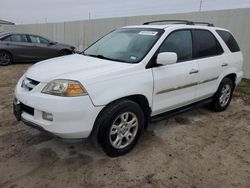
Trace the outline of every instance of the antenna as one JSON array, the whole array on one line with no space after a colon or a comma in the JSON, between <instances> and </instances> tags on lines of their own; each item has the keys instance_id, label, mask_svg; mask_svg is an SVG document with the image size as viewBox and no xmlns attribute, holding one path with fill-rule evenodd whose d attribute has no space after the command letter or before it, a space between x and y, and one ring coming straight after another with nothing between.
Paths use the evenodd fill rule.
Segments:
<instances>
[{"instance_id":1,"label":"antenna","mask_svg":"<svg viewBox=\"0 0 250 188\"><path fill-rule=\"evenodd\" d=\"M203 0L200 0L199 12L200 10L201 12Z\"/></svg>"}]
</instances>

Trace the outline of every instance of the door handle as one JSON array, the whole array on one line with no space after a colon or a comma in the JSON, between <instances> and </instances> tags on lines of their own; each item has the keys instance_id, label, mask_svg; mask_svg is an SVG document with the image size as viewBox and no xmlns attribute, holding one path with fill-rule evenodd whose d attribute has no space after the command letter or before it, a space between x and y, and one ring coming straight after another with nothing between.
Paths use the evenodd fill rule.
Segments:
<instances>
[{"instance_id":1,"label":"door handle","mask_svg":"<svg viewBox=\"0 0 250 188\"><path fill-rule=\"evenodd\" d=\"M220 66L225 67L229 65L226 63L224 63Z\"/></svg>"},{"instance_id":2,"label":"door handle","mask_svg":"<svg viewBox=\"0 0 250 188\"><path fill-rule=\"evenodd\" d=\"M193 69L188 73L191 74L195 74L199 72L199 70Z\"/></svg>"}]
</instances>

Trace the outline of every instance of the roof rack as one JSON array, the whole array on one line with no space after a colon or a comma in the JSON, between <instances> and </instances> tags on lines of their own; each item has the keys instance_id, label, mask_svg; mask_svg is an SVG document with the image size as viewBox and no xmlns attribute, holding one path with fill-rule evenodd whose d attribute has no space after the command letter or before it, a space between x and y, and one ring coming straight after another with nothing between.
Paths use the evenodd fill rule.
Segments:
<instances>
[{"instance_id":1,"label":"roof rack","mask_svg":"<svg viewBox=\"0 0 250 188\"><path fill-rule=\"evenodd\" d=\"M214 24L213 23L203 22L194 22L194 24L201 25L206 25L212 27L214 27Z\"/></svg>"},{"instance_id":2,"label":"roof rack","mask_svg":"<svg viewBox=\"0 0 250 188\"><path fill-rule=\"evenodd\" d=\"M148 25L154 23L169 22L171 22L173 24L180 24L193 25L197 25L195 24L200 25L205 25L213 27L214 25L215 24L204 22L196 22L185 20L155 20L157 21L152 21L143 23L143 25Z\"/></svg>"}]
</instances>

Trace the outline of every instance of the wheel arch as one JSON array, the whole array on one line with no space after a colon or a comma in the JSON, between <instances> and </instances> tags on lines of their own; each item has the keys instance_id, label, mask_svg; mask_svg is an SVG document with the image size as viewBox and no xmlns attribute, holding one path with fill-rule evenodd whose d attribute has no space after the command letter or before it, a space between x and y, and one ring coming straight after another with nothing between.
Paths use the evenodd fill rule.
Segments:
<instances>
[{"instance_id":1,"label":"wheel arch","mask_svg":"<svg viewBox=\"0 0 250 188\"><path fill-rule=\"evenodd\" d=\"M237 78L237 74L235 73L229 73L224 76L222 78L220 82L221 83L224 78L227 78L231 80L233 84L233 91L235 89L236 85ZM218 87L219 89L219 86Z\"/></svg>"},{"instance_id":2,"label":"wheel arch","mask_svg":"<svg viewBox=\"0 0 250 188\"><path fill-rule=\"evenodd\" d=\"M146 129L149 123L151 112L151 107L149 106L149 102L147 98L143 95L139 94L135 94L135 95L126 96L115 100L109 103L101 110L97 116L91 132L90 135L94 140L97 136L99 131L100 125L97 121L102 115L108 107L114 103L118 102L125 99L132 101L138 104L141 108L144 114L145 121L145 125L144 128Z\"/></svg>"},{"instance_id":3,"label":"wheel arch","mask_svg":"<svg viewBox=\"0 0 250 188\"><path fill-rule=\"evenodd\" d=\"M226 74L228 75L224 76L224 78L228 78L231 79L235 86L236 83L237 75L236 73L229 73L231 74Z\"/></svg>"},{"instance_id":4,"label":"wheel arch","mask_svg":"<svg viewBox=\"0 0 250 188\"><path fill-rule=\"evenodd\" d=\"M223 72L219 77L217 84L218 84L216 88L216 92L217 90L218 89L220 84L224 78L228 78L233 82L234 86L234 88L237 84L237 72L236 68L231 67L224 71Z\"/></svg>"},{"instance_id":5,"label":"wheel arch","mask_svg":"<svg viewBox=\"0 0 250 188\"><path fill-rule=\"evenodd\" d=\"M13 57L14 57L12 53L8 50L4 49L0 49L0 53L2 50L2 52L6 52L10 54L12 58L13 61Z\"/></svg>"}]
</instances>

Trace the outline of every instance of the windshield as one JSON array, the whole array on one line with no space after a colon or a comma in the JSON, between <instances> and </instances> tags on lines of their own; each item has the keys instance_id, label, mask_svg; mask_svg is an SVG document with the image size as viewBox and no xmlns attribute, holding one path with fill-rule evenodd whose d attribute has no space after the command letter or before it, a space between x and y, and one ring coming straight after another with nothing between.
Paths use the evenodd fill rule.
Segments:
<instances>
[{"instance_id":1,"label":"windshield","mask_svg":"<svg viewBox=\"0 0 250 188\"><path fill-rule=\"evenodd\" d=\"M164 31L163 29L157 29L135 28L125 28L123 29L119 29L112 32L108 34L99 40L88 48L83 52L84 55L96 57L98 58L111 60L130 63L136 63L142 60L157 41Z\"/></svg>"}]
</instances>

